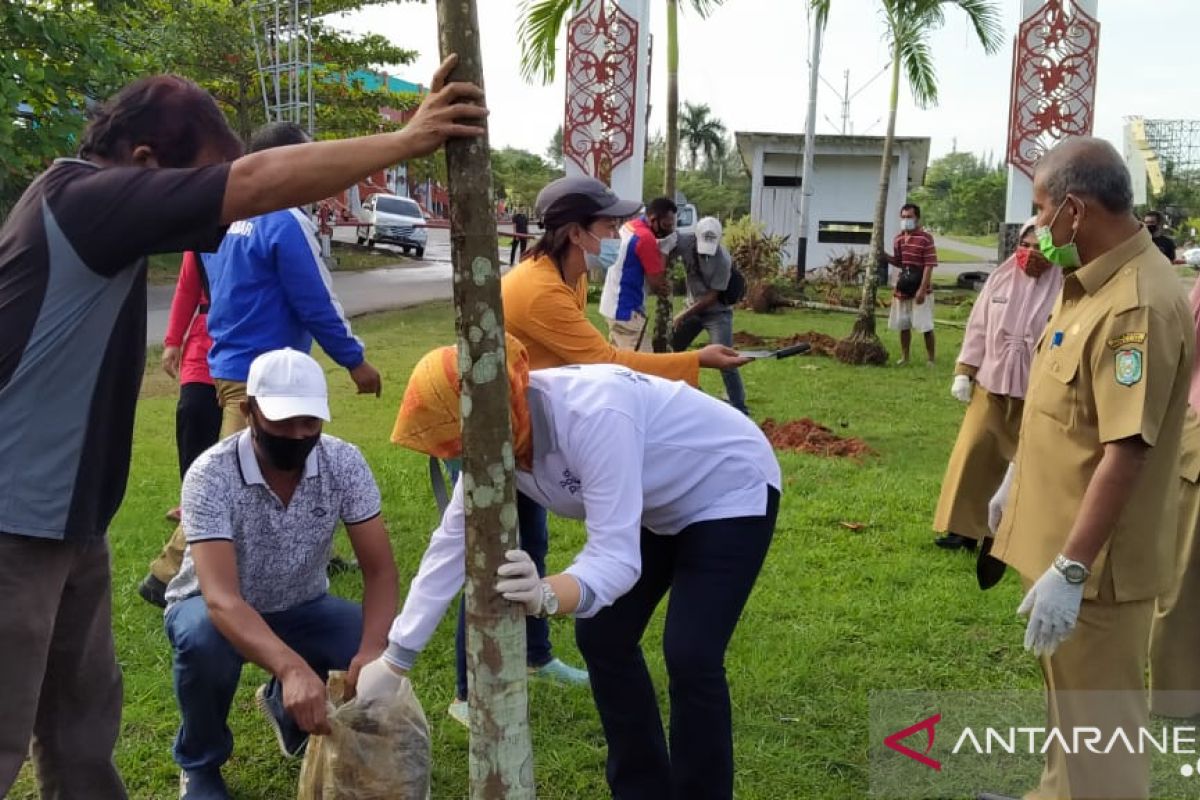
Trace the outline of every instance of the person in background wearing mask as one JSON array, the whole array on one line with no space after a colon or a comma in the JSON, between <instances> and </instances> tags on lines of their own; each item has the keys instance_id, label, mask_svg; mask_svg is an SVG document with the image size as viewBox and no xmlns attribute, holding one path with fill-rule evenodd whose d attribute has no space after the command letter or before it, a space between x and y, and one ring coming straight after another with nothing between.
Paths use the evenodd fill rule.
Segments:
<instances>
[{"instance_id":1,"label":"person in background wearing mask","mask_svg":"<svg viewBox=\"0 0 1200 800\"><path fill-rule=\"evenodd\" d=\"M509 550L495 590L533 617L572 616L608 746L606 775L614 798L732 798L734 757L730 696L725 674L725 653L772 541L782 484L774 452L756 424L729 406L682 383L640 374L619 365L597 364L531 371L526 350L510 335L505 343L518 491L558 514L585 522L587 541L564 573L543 576L523 550ZM423 558L383 657L361 671L360 696L372 698L394 687L398 672L410 669L464 582L464 490L460 481ZM457 353L452 345L428 353L414 368L392 434L392 442L442 459L461 453L461 411ZM669 738L665 735L655 690L640 647L645 629L669 590L662 638L671 696Z\"/></svg>"},{"instance_id":2,"label":"person in background wearing mask","mask_svg":"<svg viewBox=\"0 0 1200 800\"><path fill-rule=\"evenodd\" d=\"M232 753L233 739L226 721L244 662L251 661L272 675L255 696L287 757L301 753L310 733L327 733L325 678L329 670L348 670L352 685L362 667L382 654L397 605L397 571L381 512L380 492L365 460L357 447L322 432L322 422L330 419L324 371L316 361L298 350L282 349L259 355L249 367L246 397L239 402L249 427L205 452L188 473L183 486L183 520L188 539L182 567L168 587L165 627L172 648L175 689L182 719L173 754L181 769L182 800L229 800L220 769ZM363 605L328 595L326 570L338 522L344 523L363 575Z\"/></svg>"},{"instance_id":3,"label":"person in background wearing mask","mask_svg":"<svg viewBox=\"0 0 1200 800\"><path fill-rule=\"evenodd\" d=\"M706 217L699 220L694 234L680 234L676 244L670 255L679 257L684 262L688 306L674 318L671 347L674 352L684 352L689 347L701 330L707 330L710 343L731 347L733 343L733 308L720 301L721 293L728 287L732 270L732 261L728 252L721 243L722 227L716 218ZM738 368L722 369L722 378L729 404L748 416L744 386Z\"/></svg>"},{"instance_id":4,"label":"person in background wearing mask","mask_svg":"<svg viewBox=\"0 0 1200 800\"><path fill-rule=\"evenodd\" d=\"M1143 216L1143 222L1154 243L1167 259L1173 263L1176 261L1176 245L1173 239L1165 235L1164 215L1156 210L1149 210Z\"/></svg>"},{"instance_id":5,"label":"person in background wearing mask","mask_svg":"<svg viewBox=\"0 0 1200 800\"><path fill-rule=\"evenodd\" d=\"M663 256L674 247L677 206L670 198L660 197L651 201L643 215L626 223L621 229L619 247L615 260L607 269L599 306L600 313L608 322L610 340L618 349L652 352L653 331L649 330L645 299L647 286L656 295L667 295L670 289Z\"/></svg>"},{"instance_id":6,"label":"person in background wearing mask","mask_svg":"<svg viewBox=\"0 0 1200 800\"><path fill-rule=\"evenodd\" d=\"M338 297L331 291L332 280L320 254L316 227L302 209L291 208L240 221L231 226L216 253L204 255L203 264L211 294L208 328L212 343L207 357L221 407L225 410L219 434L225 438L241 430L247 422L240 409L250 365L259 354L286 347L308 352L315 337L324 352L347 371L359 394L381 394L381 378L378 370L365 359L365 344L353 334ZM180 567L185 542L184 531L178 526L138 586L139 595L152 605L165 606L165 588ZM311 137L296 123L284 121L265 124L251 137L251 153L311 142Z\"/></svg>"},{"instance_id":7,"label":"person in background wearing mask","mask_svg":"<svg viewBox=\"0 0 1200 800\"><path fill-rule=\"evenodd\" d=\"M921 227L919 206L907 202L900 210L901 231L895 238L892 253L887 256L888 263L900 269L889 314L889 328L899 332L902 355L898 365L909 363L912 330L923 332L927 355L927 364L932 367L935 362L935 344L933 306L931 288L932 274L937 265L937 251L932 235Z\"/></svg>"},{"instance_id":8,"label":"person in background wearing mask","mask_svg":"<svg viewBox=\"0 0 1200 800\"><path fill-rule=\"evenodd\" d=\"M953 398L969 404L948 463L933 523L934 530L946 533L934 542L943 549L974 548L990 534L987 523L988 504L1015 455L1031 359L1062 285L1062 268L1050 264L1037 248L1036 219L1029 220L1021 229L1016 251L989 276L972 309L950 389Z\"/></svg>"},{"instance_id":9,"label":"person in background wearing mask","mask_svg":"<svg viewBox=\"0 0 1200 800\"><path fill-rule=\"evenodd\" d=\"M1026 593L1017 613L1029 616L1024 645L1040 659L1046 683L1049 725L1065 731L1094 726L1107 743L1118 728L1128 733L1151 725L1144 686L1154 600L1169 590L1174 573L1181 439L1195 349L1194 321L1175 272L1132 211L1131 179L1121 155L1104 140L1081 136L1060 142L1042 157L1035 170L1033 191L1041 253L1065 272L1062 293L1034 356L1016 458L991 505L1002 512L991 555L1019 571ZM1050 798L1149 797L1150 751L1066 752L1057 743L1049 748L1040 786L1031 796Z\"/></svg>"},{"instance_id":10,"label":"person in background wearing mask","mask_svg":"<svg viewBox=\"0 0 1200 800\"><path fill-rule=\"evenodd\" d=\"M641 207L640 201L621 200L601 181L588 177L561 178L545 186L536 199L535 212L546 230L523 260L500 280L506 331L526 347L532 370L578 364L615 363L643 372L697 385L699 368L731 369L748 362L728 346L712 345L695 352L658 354L616 349L586 317L588 268L602 269L612 265L620 245L617 235L621 220L635 214ZM584 683L588 674L554 658L546 621L531 617L527 621L527 664L534 676L566 683ZM518 497L520 543L543 575L549 536L545 509L523 495ZM456 647L457 678L455 699L448 710L451 717L465 724L468 715L465 646L465 622L460 609Z\"/></svg>"}]
</instances>

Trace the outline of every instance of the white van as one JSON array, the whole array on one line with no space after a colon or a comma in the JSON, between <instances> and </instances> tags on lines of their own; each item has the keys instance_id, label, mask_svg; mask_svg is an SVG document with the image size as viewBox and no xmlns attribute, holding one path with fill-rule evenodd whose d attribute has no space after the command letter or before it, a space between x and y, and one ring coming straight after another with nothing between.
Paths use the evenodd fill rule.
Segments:
<instances>
[{"instance_id":1,"label":"white van","mask_svg":"<svg viewBox=\"0 0 1200 800\"><path fill-rule=\"evenodd\" d=\"M405 255L414 254L417 259L423 258L428 235L423 214L417 203L410 198L387 194L374 194L363 203L360 219L368 225L365 235L359 234L358 243L371 248L377 242L392 244L400 247Z\"/></svg>"}]
</instances>

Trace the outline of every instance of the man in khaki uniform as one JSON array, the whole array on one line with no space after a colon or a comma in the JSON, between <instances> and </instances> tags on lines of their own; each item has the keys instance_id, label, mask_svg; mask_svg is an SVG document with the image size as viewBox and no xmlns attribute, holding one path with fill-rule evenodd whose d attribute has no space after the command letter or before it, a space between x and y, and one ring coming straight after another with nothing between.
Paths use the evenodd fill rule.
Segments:
<instances>
[{"instance_id":1,"label":"man in khaki uniform","mask_svg":"<svg viewBox=\"0 0 1200 800\"><path fill-rule=\"evenodd\" d=\"M1173 576L1180 440L1194 351L1193 321L1178 279L1131 210L1130 177L1118 152L1101 139L1077 138L1060 143L1040 160L1033 182L1041 251L1066 273L1062 293L1033 361L1015 464L994 502L1006 502L992 554L1018 570L1028 591L1018 611L1029 618L1024 645L1040 657L1047 688L1049 726L1061 729L1070 743L1072 728L1091 725L1107 732L1119 726L1132 737L1150 721L1143 687L1154 598L1167 589ZM1026 798L1148 798L1150 756L1122 753L1070 755L1051 747L1039 787Z\"/></svg>"}]
</instances>

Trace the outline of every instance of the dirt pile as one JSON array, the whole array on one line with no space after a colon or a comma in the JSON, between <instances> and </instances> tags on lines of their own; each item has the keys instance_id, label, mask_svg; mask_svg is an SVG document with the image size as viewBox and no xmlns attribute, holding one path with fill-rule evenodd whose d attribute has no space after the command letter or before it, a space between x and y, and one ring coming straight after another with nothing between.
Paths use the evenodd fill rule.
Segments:
<instances>
[{"instance_id":1,"label":"dirt pile","mask_svg":"<svg viewBox=\"0 0 1200 800\"><path fill-rule=\"evenodd\" d=\"M811 347L811 353L827 356L832 356L838 342L831 336L814 331L803 332L779 339L775 346L782 348L807 342Z\"/></svg>"},{"instance_id":2,"label":"dirt pile","mask_svg":"<svg viewBox=\"0 0 1200 800\"><path fill-rule=\"evenodd\" d=\"M777 449L791 450L824 456L849 457L859 459L875 452L862 440L857 438L843 438L836 435L830 430L807 418L780 423L772 418L767 418L761 424L761 428L770 443Z\"/></svg>"},{"instance_id":3,"label":"dirt pile","mask_svg":"<svg viewBox=\"0 0 1200 800\"><path fill-rule=\"evenodd\" d=\"M760 347L766 344L766 340L754 334L744 331L738 331L733 334L732 340L734 347Z\"/></svg>"}]
</instances>

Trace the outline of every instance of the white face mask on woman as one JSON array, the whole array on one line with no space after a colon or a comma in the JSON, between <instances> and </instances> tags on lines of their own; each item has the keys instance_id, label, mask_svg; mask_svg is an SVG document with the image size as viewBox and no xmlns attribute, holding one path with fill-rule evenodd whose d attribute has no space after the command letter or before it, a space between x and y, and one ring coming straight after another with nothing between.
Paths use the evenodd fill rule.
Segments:
<instances>
[{"instance_id":1,"label":"white face mask on woman","mask_svg":"<svg viewBox=\"0 0 1200 800\"><path fill-rule=\"evenodd\" d=\"M615 238L601 238L596 236L589 231L584 231L590 236L598 241L600 245L600 250L598 254L593 254L585 249L584 252L586 265L589 270L607 270L615 263L619 255L621 239Z\"/></svg>"}]
</instances>

